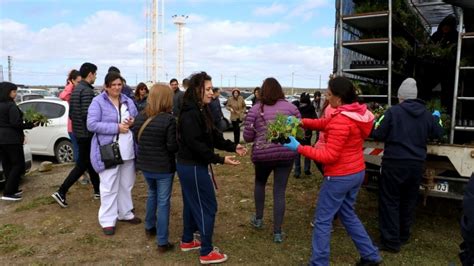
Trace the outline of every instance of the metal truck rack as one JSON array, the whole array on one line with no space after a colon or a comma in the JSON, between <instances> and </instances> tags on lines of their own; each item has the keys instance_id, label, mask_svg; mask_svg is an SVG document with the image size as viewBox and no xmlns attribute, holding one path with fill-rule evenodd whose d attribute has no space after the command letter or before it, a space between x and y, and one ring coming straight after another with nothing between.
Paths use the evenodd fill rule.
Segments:
<instances>
[{"instance_id":1,"label":"metal truck rack","mask_svg":"<svg viewBox=\"0 0 474 266\"><path fill-rule=\"evenodd\" d=\"M394 88L398 88L402 80L406 77L415 75L414 70L403 73L397 73L394 68L394 64L399 58L399 48L393 43L394 38L401 36L407 39L416 51L419 42L415 37L407 32L405 23L394 18L393 3L399 0L387 0L387 9L382 11L354 14L354 0L336 0L336 25L334 71L339 75L344 75L359 82L376 84L383 86L384 90L377 94L365 94L359 95L363 98L392 105L395 99ZM457 199L462 199L464 187L474 170L474 145L470 144L456 145L454 135L459 131L467 131L474 132L474 125L459 123L459 116L462 112L462 108L468 106L474 98L463 94L466 90L462 79L463 75L474 72L474 65L461 65L461 61L464 49L474 49L474 33L465 32L463 16L463 8L452 5L451 3L461 4L467 4L469 8L474 8L474 1L454 0L403 0L409 9L418 17L422 27L426 30L426 34L430 34L432 27L437 26L442 19L450 14L455 14L459 20L458 27L459 36L457 45L455 74L449 143L434 143L428 145L428 155L423 185L421 190L425 196L425 200L429 196ZM368 140L364 146L364 150L367 169L368 187L377 187L377 180L383 152L383 143ZM353 64L359 60L363 60L383 62L380 66ZM375 36L378 38L362 38L364 34L372 31L383 32L386 36Z\"/></svg>"}]
</instances>

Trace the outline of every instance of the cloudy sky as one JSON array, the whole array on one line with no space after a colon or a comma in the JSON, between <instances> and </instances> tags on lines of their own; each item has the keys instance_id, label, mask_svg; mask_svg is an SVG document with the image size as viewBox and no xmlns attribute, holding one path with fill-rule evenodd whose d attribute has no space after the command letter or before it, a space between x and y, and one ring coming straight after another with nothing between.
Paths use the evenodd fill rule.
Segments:
<instances>
[{"instance_id":1,"label":"cloudy sky","mask_svg":"<svg viewBox=\"0 0 474 266\"><path fill-rule=\"evenodd\" d=\"M213 78L213 86L259 86L264 78L274 76L285 86L291 86L300 87L319 87L320 76L323 88L332 69L334 25L334 0L305 0L283 1L249 0L165 0L164 68L158 78L164 81L176 76L177 46L177 30L172 18L174 14L188 16L184 32L184 75L197 71L206 70ZM99 67L97 84L101 84L106 71L111 64L117 66L130 84L146 80L144 63L146 0L0 0L0 63L3 67L3 77L7 81L7 56L11 56L13 82L30 85L63 85L68 71L73 68L79 68L82 63L88 61L94 63Z\"/></svg>"}]
</instances>

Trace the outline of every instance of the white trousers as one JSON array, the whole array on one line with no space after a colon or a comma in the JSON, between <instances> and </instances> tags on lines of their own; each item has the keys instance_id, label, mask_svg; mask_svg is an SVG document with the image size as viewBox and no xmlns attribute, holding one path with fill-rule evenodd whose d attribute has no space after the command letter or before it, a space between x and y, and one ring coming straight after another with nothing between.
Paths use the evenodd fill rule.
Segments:
<instances>
[{"instance_id":1,"label":"white trousers","mask_svg":"<svg viewBox=\"0 0 474 266\"><path fill-rule=\"evenodd\" d=\"M134 161L133 159L131 160L125 160L124 163L113 168L107 169L100 173L99 172L100 180L100 197L101 203L98 215L99 222L102 227L106 227L115 226L117 219L122 220L134 219L134 214L131 212L133 208L132 191L136 177Z\"/></svg>"}]
</instances>

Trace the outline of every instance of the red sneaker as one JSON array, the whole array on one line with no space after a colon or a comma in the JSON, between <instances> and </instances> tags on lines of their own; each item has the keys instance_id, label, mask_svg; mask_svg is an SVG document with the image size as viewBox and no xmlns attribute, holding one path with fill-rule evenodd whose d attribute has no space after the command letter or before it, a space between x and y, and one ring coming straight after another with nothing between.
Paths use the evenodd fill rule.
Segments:
<instances>
[{"instance_id":1,"label":"red sneaker","mask_svg":"<svg viewBox=\"0 0 474 266\"><path fill-rule=\"evenodd\" d=\"M200 263L203 264L213 264L225 262L228 258L226 254L220 253L218 248L214 246L214 250L209 253L208 255L204 256L200 256Z\"/></svg>"},{"instance_id":2,"label":"red sneaker","mask_svg":"<svg viewBox=\"0 0 474 266\"><path fill-rule=\"evenodd\" d=\"M199 249L201 248L201 242L199 240L195 239L191 242L186 243L181 241L180 246L181 250L183 251L187 251Z\"/></svg>"}]
</instances>

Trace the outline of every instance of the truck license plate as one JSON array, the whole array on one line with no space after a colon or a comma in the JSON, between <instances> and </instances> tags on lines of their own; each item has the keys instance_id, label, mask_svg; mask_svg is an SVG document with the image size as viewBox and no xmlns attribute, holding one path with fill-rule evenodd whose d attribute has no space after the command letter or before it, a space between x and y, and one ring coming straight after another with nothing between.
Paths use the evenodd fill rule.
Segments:
<instances>
[{"instance_id":1,"label":"truck license plate","mask_svg":"<svg viewBox=\"0 0 474 266\"><path fill-rule=\"evenodd\" d=\"M433 191L444 193L448 193L449 191L449 184L446 182L439 182L434 185L434 187L430 190ZM424 190L424 187L420 186L420 190Z\"/></svg>"}]
</instances>

